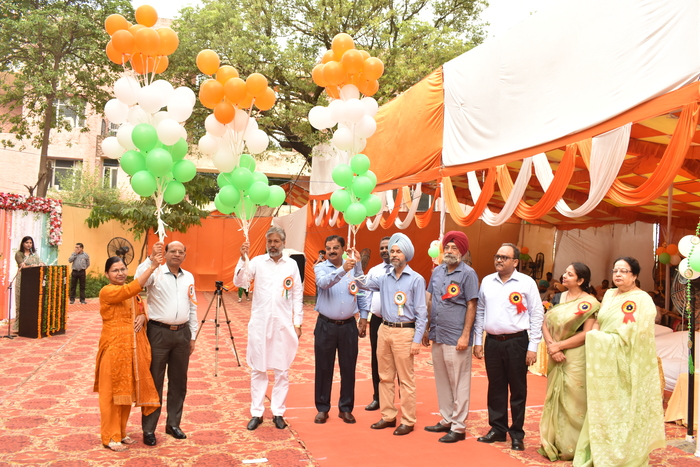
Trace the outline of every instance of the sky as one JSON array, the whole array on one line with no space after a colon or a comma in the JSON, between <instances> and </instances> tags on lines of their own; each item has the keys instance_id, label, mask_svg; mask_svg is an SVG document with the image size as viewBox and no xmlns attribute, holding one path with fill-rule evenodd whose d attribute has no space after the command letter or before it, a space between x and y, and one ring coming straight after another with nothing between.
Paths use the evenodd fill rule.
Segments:
<instances>
[{"instance_id":1,"label":"sky","mask_svg":"<svg viewBox=\"0 0 700 467\"><path fill-rule=\"evenodd\" d=\"M488 37L495 37L527 18L533 13L540 11L548 7L548 5L553 4L557 0L489 0L489 7L485 9L481 16L483 21L491 23L487 29L488 33ZM153 6L161 17L168 18L174 18L180 9L186 6L194 6L201 5L201 0L132 0L132 5L136 8L141 5L146 4Z\"/></svg>"}]
</instances>

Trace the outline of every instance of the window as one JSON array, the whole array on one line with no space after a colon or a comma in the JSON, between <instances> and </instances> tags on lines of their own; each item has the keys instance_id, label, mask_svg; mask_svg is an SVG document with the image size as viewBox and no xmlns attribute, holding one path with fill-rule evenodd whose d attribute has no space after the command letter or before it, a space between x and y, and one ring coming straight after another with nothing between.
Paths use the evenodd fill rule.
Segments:
<instances>
[{"instance_id":1,"label":"window","mask_svg":"<svg viewBox=\"0 0 700 467\"><path fill-rule=\"evenodd\" d=\"M62 189L60 188L61 179L74 174L75 171L80 169L81 161L71 160L53 160L51 164L52 168L50 176L50 186L58 190Z\"/></svg>"},{"instance_id":2,"label":"window","mask_svg":"<svg viewBox=\"0 0 700 467\"><path fill-rule=\"evenodd\" d=\"M62 100L56 100L55 104L56 110L56 120L62 119L68 122L69 125L73 128L84 128L86 123L84 115L85 111L85 104L74 104L66 102Z\"/></svg>"},{"instance_id":3,"label":"window","mask_svg":"<svg viewBox=\"0 0 700 467\"><path fill-rule=\"evenodd\" d=\"M117 132L121 125L119 124L112 123L108 123L104 120L102 120L101 129L101 135L106 137L111 136L116 136Z\"/></svg>"},{"instance_id":4,"label":"window","mask_svg":"<svg viewBox=\"0 0 700 467\"><path fill-rule=\"evenodd\" d=\"M117 188L118 176L119 163L117 160L109 159L103 159L104 176L105 186L111 188Z\"/></svg>"}]
</instances>

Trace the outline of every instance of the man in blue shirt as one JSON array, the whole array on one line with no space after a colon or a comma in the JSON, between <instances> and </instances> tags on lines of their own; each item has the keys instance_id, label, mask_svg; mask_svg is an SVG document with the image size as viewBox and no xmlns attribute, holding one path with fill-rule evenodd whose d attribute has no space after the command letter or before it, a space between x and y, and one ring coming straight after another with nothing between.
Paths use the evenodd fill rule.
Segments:
<instances>
[{"instance_id":1,"label":"man in blue shirt","mask_svg":"<svg viewBox=\"0 0 700 467\"><path fill-rule=\"evenodd\" d=\"M315 265L314 269L318 294L315 310L319 313L314 332L315 376L315 403L318 413L313 421L320 424L325 423L328 418L336 352L337 350L341 379L340 397L338 405L340 418L347 423L356 423L352 412L354 405L355 374L358 351L358 325L355 320L355 313L360 312L360 327L364 328L369 308L365 296L357 293L357 286L353 278L363 275L359 258L355 251L346 261L342 258L346 242L341 236L333 235L327 238L325 244L326 260Z\"/></svg>"},{"instance_id":2,"label":"man in blue shirt","mask_svg":"<svg viewBox=\"0 0 700 467\"><path fill-rule=\"evenodd\" d=\"M385 274L374 278L369 278L363 288L380 293L381 304L382 324L378 332L377 356L379 365L380 384L379 390L382 419L371 426L372 430L396 426L397 409L394 403L395 393L394 379L398 376L401 388L400 393L402 409L401 425L394 431L394 435L405 435L413 431L416 420L416 397L415 393L414 356L420 352L421 342L427 323L427 314L425 290L425 281L421 275L411 269L408 263L414 256L414 246L405 234L396 233L389 239L389 251L392 268Z\"/></svg>"}]
</instances>

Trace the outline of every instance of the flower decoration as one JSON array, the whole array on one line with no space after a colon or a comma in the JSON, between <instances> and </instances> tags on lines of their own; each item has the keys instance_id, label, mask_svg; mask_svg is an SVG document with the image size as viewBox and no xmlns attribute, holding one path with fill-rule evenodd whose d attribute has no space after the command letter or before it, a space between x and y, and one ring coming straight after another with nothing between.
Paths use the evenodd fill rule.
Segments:
<instances>
[{"instance_id":1,"label":"flower decoration","mask_svg":"<svg viewBox=\"0 0 700 467\"><path fill-rule=\"evenodd\" d=\"M48 233L49 245L54 246L59 246L62 242L62 204L61 200L49 198L41 198L16 194L0 193L0 209L11 211L15 210L45 213L49 213Z\"/></svg>"}]
</instances>

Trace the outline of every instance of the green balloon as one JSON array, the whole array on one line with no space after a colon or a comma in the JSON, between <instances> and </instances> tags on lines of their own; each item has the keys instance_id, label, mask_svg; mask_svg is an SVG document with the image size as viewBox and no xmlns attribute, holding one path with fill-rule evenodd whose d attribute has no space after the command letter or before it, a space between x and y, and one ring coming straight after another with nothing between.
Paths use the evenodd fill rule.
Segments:
<instances>
[{"instance_id":1,"label":"green balloon","mask_svg":"<svg viewBox=\"0 0 700 467\"><path fill-rule=\"evenodd\" d=\"M240 200L240 192L236 188L231 185L223 186L216 197L219 197L222 203L228 206L232 207L237 205Z\"/></svg>"},{"instance_id":2,"label":"green balloon","mask_svg":"<svg viewBox=\"0 0 700 467\"><path fill-rule=\"evenodd\" d=\"M221 201L220 197L221 193L217 194L214 201L216 209L222 213L227 215L232 213L234 211L234 207L232 206L227 205Z\"/></svg>"},{"instance_id":3,"label":"green balloon","mask_svg":"<svg viewBox=\"0 0 700 467\"><path fill-rule=\"evenodd\" d=\"M369 170L370 164L370 160L366 155L362 154L357 154L351 159L350 164L351 168L355 174L359 175L363 175Z\"/></svg>"},{"instance_id":4,"label":"green balloon","mask_svg":"<svg viewBox=\"0 0 700 467\"><path fill-rule=\"evenodd\" d=\"M147 170L157 177L164 176L172 170L173 166L173 162L171 154L166 149L160 148L155 148L148 152L146 156L146 166Z\"/></svg>"},{"instance_id":5,"label":"green balloon","mask_svg":"<svg viewBox=\"0 0 700 467\"><path fill-rule=\"evenodd\" d=\"M349 192L345 189L341 189L333 192L330 199L331 204L336 211L344 212L352 202L352 198Z\"/></svg>"},{"instance_id":6,"label":"green balloon","mask_svg":"<svg viewBox=\"0 0 700 467\"><path fill-rule=\"evenodd\" d=\"M692 270L696 272L700 271L700 249L695 248L688 259L688 263ZM661 255L668 255L668 253L664 253ZM670 254L669 256L669 263L670 261Z\"/></svg>"},{"instance_id":7,"label":"green balloon","mask_svg":"<svg viewBox=\"0 0 700 467\"><path fill-rule=\"evenodd\" d=\"M363 175L368 178L372 181L373 186L372 187L373 190L377 183L377 178L375 173L370 170L369 170Z\"/></svg>"},{"instance_id":8,"label":"green balloon","mask_svg":"<svg viewBox=\"0 0 700 467\"><path fill-rule=\"evenodd\" d=\"M270 192L270 188L267 184L260 181L254 181L248 189L248 194L252 202L258 205L263 205L267 202Z\"/></svg>"},{"instance_id":9,"label":"green balloon","mask_svg":"<svg viewBox=\"0 0 700 467\"><path fill-rule=\"evenodd\" d=\"M429 256L432 258L437 258L439 255L439 248L437 247L430 247L428 251Z\"/></svg>"},{"instance_id":10,"label":"green balloon","mask_svg":"<svg viewBox=\"0 0 700 467\"><path fill-rule=\"evenodd\" d=\"M267 176L264 173L260 172L253 172L252 175L253 178L253 182L259 181L264 183L269 186L269 180Z\"/></svg>"},{"instance_id":11,"label":"green balloon","mask_svg":"<svg viewBox=\"0 0 700 467\"><path fill-rule=\"evenodd\" d=\"M256 168L256 162L252 155L246 154L241 154L239 161L238 166L246 168L252 172L254 172Z\"/></svg>"},{"instance_id":12,"label":"green balloon","mask_svg":"<svg viewBox=\"0 0 700 467\"><path fill-rule=\"evenodd\" d=\"M235 209L234 212L237 216L243 219L249 220L253 218L256 210L256 206L248 196L244 196L244 198L240 200Z\"/></svg>"},{"instance_id":13,"label":"green balloon","mask_svg":"<svg viewBox=\"0 0 700 467\"><path fill-rule=\"evenodd\" d=\"M129 175L133 175L138 172L142 170L146 170L146 164L144 156L140 152L132 150L129 150L122 155L120 159L120 164L125 173Z\"/></svg>"},{"instance_id":14,"label":"green balloon","mask_svg":"<svg viewBox=\"0 0 700 467\"><path fill-rule=\"evenodd\" d=\"M134 174L131 178L131 185L133 190L139 195L143 197L148 197L152 195L157 188L156 179L150 172L146 170L142 170Z\"/></svg>"},{"instance_id":15,"label":"green balloon","mask_svg":"<svg viewBox=\"0 0 700 467\"><path fill-rule=\"evenodd\" d=\"M184 138L180 138L180 140L170 147L170 151L172 155L173 161L178 161L184 159L188 151L188 144Z\"/></svg>"},{"instance_id":16,"label":"green balloon","mask_svg":"<svg viewBox=\"0 0 700 467\"><path fill-rule=\"evenodd\" d=\"M185 197L186 191L185 186L180 182L176 180L171 180L167 185L163 194L163 200L169 204L173 205L177 204L182 201Z\"/></svg>"},{"instance_id":17,"label":"green balloon","mask_svg":"<svg viewBox=\"0 0 700 467\"><path fill-rule=\"evenodd\" d=\"M135 126L132 131L132 141L135 146L142 151L147 152L155 148L157 143L159 142L156 129L151 124L142 123Z\"/></svg>"},{"instance_id":18,"label":"green balloon","mask_svg":"<svg viewBox=\"0 0 700 467\"><path fill-rule=\"evenodd\" d=\"M344 218L347 223L353 225L359 225L366 219L367 215L366 209L361 203L357 202L352 202L344 212Z\"/></svg>"},{"instance_id":19,"label":"green balloon","mask_svg":"<svg viewBox=\"0 0 700 467\"><path fill-rule=\"evenodd\" d=\"M352 184L352 190L354 195L359 198L364 198L368 196L371 192L373 188L372 183L370 179L363 175L358 175L354 180Z\"/></svg>"},{"instance_id":20,"label":"green balloon","mask_svg":"<svg viewBox=\"0 0 700 467\"><path fill-rule=\"evenodd\" d=\"M659 255L659 262L662 264L669 264L671 259L671 255L665 252ZM690 260L689 258L689 262L690 264Z\"/></svg>"},{"instance_id":21,"label":"green balloon","mask_svg":"<svg viewBox=\"0 0 700 467\"><path fill-rule=\"evenodd\" d=\"M367 212L366 216L373 216L377 214L381 211L382 207L382 203L380 198L377 195L371 194L365 198L361 200L362 205L365 206Z\"/></svg>"},{"instance_id":22,"label":"green balloon","mask_svg":"<svg viewBox=\"0 0 700 467\"><path fill-rule=\"evenodd\" d=\"M220 173L217 177L217 185L221 188L225 187L226 186L232 185L232 172L227 172L229 173Z\"/></svg>"},{"instance_id":23,"label":"green balloon","mask_svg":"<svg viewBox=\"0 0 700 467\"><path fill-rule=\"evenodd\" d=\"M234 186L240 190L244 190L248 189L253 182L253 177L251 172L248 168L238 167L233 170L231 178Z\"/></svg>"},{"instance_id":24,"label":"green balloon","mask_svg":"<svg viewBox=\"0 0 700 467\"><path fill-rule=\"evenodd\" d=\"M338 185L342 187L348 187L352 184L353 178L353 172L349 165L345 164L340 164L333 169L332 174L332 178L334 182Z\"/></svg>"},{"instance_id":25,"label":"green balloon","mask_svg":"<svg viewBox=\"0 0 700 467\"><path fill-rule=\"evenodd\" d=\"M277 185L272 185L274 186L270 186L270 191L269 196L267 200L267 206L275 208L281 206L284 202L286 198L286 194L285 190L281 187Z\"/></svg>"},{"instance_id":26,"label":"green balloon","mask_svg":"<svg viewBox=\"0 0 700 467\"><path fill-rule=\"evenodd\" d=\"M196 175L196 166L192 161L188 160L181 160L176 162L173 166L172 171L174 179L182 183L190 182Z\"/></svg>"}]
</instances>

